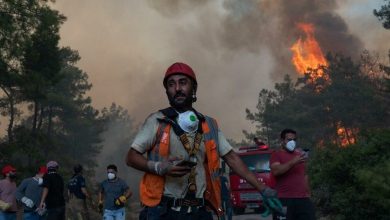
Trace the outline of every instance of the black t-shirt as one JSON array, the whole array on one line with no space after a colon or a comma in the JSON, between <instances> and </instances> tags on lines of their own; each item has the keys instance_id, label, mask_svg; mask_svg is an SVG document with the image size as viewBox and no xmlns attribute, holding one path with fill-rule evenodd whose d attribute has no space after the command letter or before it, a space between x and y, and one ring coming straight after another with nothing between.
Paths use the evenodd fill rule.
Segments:
<instances>
[{"instance_id":1,"label":"black t-shirt","mask_svg":"<svg viewBox=\"0 0 390 220\"><path fill-rule=\"evenodd\" d=\"M45 201L47 209L48 208L49 209L66 206L65 205L64 192L64 183L63 179L58 173L54 172L50 172L44 176L43 179L42 187L44 187L48 188L48 194Z\"/></svg>"},{"instance_id":2,"label":"black t-shirt","mask_svg":"<svg viewBox=\"0 0 390 220\"><path fill-rule=\"evenodd\" d=\"M86 186L85 182L85 178L84 177L80 175L77 175L75 176L69 180L68 185L68 189L70 193L74 194L75 197L81 199L86 199L86 197L82 191L81 188L85 188Z\"/></svg>"}]
</instances>

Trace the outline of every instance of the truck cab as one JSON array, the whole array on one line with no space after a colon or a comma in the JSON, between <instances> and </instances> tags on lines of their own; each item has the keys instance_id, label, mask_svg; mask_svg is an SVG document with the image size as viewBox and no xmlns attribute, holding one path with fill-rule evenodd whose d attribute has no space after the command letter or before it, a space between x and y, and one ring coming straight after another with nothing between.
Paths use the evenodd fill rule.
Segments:
<instances>
[{"instance_id":1,"label":"truck cab","mask_svg":"<svg viewBox=\"0 0 390 220\"><path fill-rule=\"evenodd\" d=\"M242 178L231 170L230 171L229 176L230 182L231 198L233 210L234 214L243 214L247 208L251 209L255 209L255 211L260 211L262 207L262 198L259 192ZM247 165L248 169L254 173L258 180L272 187L273 184L270 172L270 166L269 162L270 158L272 152L267 145L257 145L255 146L246 146L240 147L237 153L245 164Z\"/></svg>"}]
</instances>

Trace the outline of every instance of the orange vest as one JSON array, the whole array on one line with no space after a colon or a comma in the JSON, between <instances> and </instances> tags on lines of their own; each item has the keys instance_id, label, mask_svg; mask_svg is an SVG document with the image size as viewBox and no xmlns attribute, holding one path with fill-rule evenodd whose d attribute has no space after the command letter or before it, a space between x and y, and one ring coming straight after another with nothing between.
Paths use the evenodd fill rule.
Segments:
<instances>
[{"instance_id":1,"label":"orange vest","mask_svg":"<svg viewBox=\"0 0 390 220\"><path fill-rule=\"evenodd\" d=\"M208 200L213 206L215 210L221 210L221 195L220 197L221 186L218 172L220 165L218 146L218 129L216 121L212 118L206 117L206 120L202 124L203 136L206 154L206 158L204 164L206 179L206 189L204 193L204 198ZM150 173L145 173L140 184L140 197L142 204L151 207L155 206L159 204L163 195L165 181L165 177ZM171 128L171 124L160 123L160 125L156 137L157 142L150 152L148 152L148 160L158 161L162 159L168 159L169 155L169 140Z\"/></svg>"}]
</instances>

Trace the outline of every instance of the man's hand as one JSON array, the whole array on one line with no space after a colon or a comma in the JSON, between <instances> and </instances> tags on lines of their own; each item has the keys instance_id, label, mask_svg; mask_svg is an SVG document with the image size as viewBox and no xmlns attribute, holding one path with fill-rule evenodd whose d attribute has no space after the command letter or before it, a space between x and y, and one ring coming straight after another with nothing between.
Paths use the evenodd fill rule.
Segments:
<instances>
[{"instance_id":1,"label":"man's hand","mask_svg":"<svg viewBox=\"0 0 390 220\"><path fill-rule=\"evenodd\" d=\"M103 212L103 201L99 201L98 204L98 210L101 215Z\"/></svg>"},{"instance_id":2,"label":"man's hand","mask_svg":"<svg viewBox=\"0 0 390 220\"><path fill-rule=\"evenodd\" d=\"M127 199L126 197L122 195L123 196L121 196L116 199L115 200L115 205L120 206L122 206L126 203Z\"/></svg>"},{"instance_id":3,"label":"man's hand","mask_svg":"<svg viewBox=\"0 0 390 220\"><path fill-rule=\"evenodd\" d=\"M11 204L3 201L1 199L0 202L0 209L1 211L5 211L9 209L11 206Z\"/></svg>"},{"instance_id":4,"label":"man's hand","mask_svg":"<svg viewBox=\"0 0 390 220\"><path fill-rule=\"evenodd\" d=\"M30 199L26 197L22 197L21 202L25 204L28 208L32 208L34 206L34 202Z\"/></svg>"},{"instance_id":5,"label":"man's hand","mask_svg":"<svg viewBox=\"0 0 390 220\"><path fill-rule=\"evenodd\" d=\"M304 162L307 160L307 156L306 158L305 154L300 154L302 155L296 156L292 159L292 163L293 165Z\"/></svg>"},{"instance_id":6,"label":"man's hand","mask_svg":"<svg viewBox=\"0 0 390 220\"><path fill-rule=\"evenodd\" d=\"M166 175L174 177L180 177L185 175L191 171L191 168L189 167L177 166L173 165L171 161L160 161L156 162L152 161L148 161L147 164L150 172L154 173L161 176L165 176Z\"/></svg>"},{"instance_id":7,"label":"man's hand","mask_svg":"<svg viewBox=\"0 0 390 220\"><path fill-rule=\"evenodd\" d=\"M268 216L268 215L272 212L276 212L282 215L283 215L287 214L283 212L283 208L281 203L277 197L277 192L274 190L268 187L265 188L265 189L260 192L262 196L263 200L263 203L266 208L266 211L261 215L264 217Z\"/></svg>"}]
</instances>

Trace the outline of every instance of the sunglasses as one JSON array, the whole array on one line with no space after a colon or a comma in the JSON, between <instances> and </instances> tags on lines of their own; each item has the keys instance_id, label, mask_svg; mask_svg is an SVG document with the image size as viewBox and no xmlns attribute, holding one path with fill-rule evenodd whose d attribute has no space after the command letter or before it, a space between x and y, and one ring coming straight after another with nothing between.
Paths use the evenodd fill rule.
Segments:
<instances>
[{"instance_id":1,"label":"sunglasses","mask_svg":"<svg viewBox=\"0 0 390 220\"><path fill-rule=\"evenodd\" d=\"M293 141L292 140L296 141L298 139L294 138L288 138L285 140L289 141Z\"/></svg>"}]
</instances>

